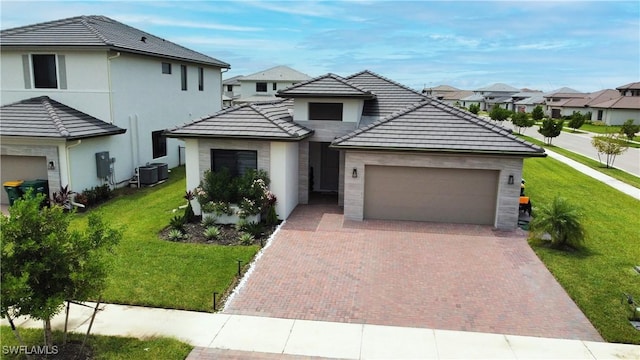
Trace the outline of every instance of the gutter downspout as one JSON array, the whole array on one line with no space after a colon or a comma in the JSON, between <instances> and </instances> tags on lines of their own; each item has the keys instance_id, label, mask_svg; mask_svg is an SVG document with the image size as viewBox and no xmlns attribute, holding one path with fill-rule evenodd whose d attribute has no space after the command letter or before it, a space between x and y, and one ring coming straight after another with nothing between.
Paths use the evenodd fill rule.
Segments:
<instances>
[{"instance_id":1,"label":"gutter downspout","mask_svg":"<svg viewBox=\"0 0 640 360\"><path fill-rule=\"evenodd\" d=\"M70 145L66 145L65 147L66 167L68 183L68 187L69 189L73 189L72 185L72 181L70 165L70 149L75 147L81 144L83 140L79 139L78 139L75 144Z\"/></svg>"},{"instance_id":2,"label":"gutter downspout","mask_svg":"<svg viewBox=\"0 0 640 360\"><path fill-rule=\"evenodd\" d=\"M108 94L109 98L110 116L110 123L113 124L114 122L113 99L112 98L113 91L112 90L111 64L111 60L115 59L121 56L121 52L117 52L115 56L107 57L108 62L107 66L108 82Z\"/></svg>"}]
</instances>

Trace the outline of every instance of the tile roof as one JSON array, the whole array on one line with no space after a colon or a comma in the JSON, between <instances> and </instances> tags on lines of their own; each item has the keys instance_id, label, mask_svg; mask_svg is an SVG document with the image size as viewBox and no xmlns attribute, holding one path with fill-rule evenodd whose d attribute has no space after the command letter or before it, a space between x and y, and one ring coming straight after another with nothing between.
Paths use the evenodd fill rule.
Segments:
<instances>
[{"instance_id":1,"label":"tile roof","mask_svg":"<svg viewBox=\"0 0 640 360\"><path fill-rule=\"evenodd\" d=\"M446 85L439 85L435 87L425 88L424 87L423 92L449 92L457 91L461 90L452 86Z\"/></svg>"},{"instance_id":2,"label":"tile roof","mask_svg":"<svg viewBox=\"0 0 640 360\"><path fill-rule=\"evenodd\" d=\"M564 102L562 106L569 107L585 107L600 103L617 98L621 95L618 91L610 89L606 89L595 92L587 94L583 97L579 98L572 98Z\"/></svg>"},{"instance_id":3,"label":"tile roof","mask_svg":"<svg viewBox=\"0 0 640 360\"><path fill-rule=\"evenodd\" d=\"M640 82L631 82L633 83L626 84L616 88L618 90L624 90L631 89L636 90L640 89Z\"/></svg>"},{"instance_id":4,"label":"tile roof","mask_svg":"<svg viewBox=\"0 0 640 360\"><path fill-rule=\"evenodd\" d=\"M592 104L591 107L596 108L622 109L629 109L640 110L640 96L621 96L611 100L596 104Z\"/></svg>"},{"instance_id":5,"label":"tile roof","mask_svg":"<svg viewBox=\"0 0 640 360\"><path fill-rule=\"evenodd\" d=\"M481 92L520 92L520 90L509 85L501 83L496 83L489 86L478 89L474 91Z\"/></svg>"},{"instance_id":6,"label":"tile roof","mask_svg":"<svg viewBox=\"0 0 640 360\"><path fill-rule=\"evenodd\" d=\"M240 75L237 75L239 76L236 76L223 80L223 85L240 85L240 83L238 80L244 76Z\"/></svg>"},{"instance_id":7,"label":"tile roof","mask_svg":"<svg viewBox=\"0 0 640 360\"><path fill-rule=\"evenodd\" d=\"M548 92L547 92L543 94L545 97L550 97L557 94L565 94L580 93L580 92L574 89L566 87L564 87Z\"/></svg>"},{"instance_id":8,"label":"tile roof","mask_svg":"<svg viewBox=\"0 0 640 360\"><path fill-rule=\"evenodd\" d=\"M540 94L532 96L523 98L522 99L515 102L514 104L519 105L533 105L544 104L544 98L541 93Z\"/></svg>"},{"instance_id":9,"label":"tile roof","mask_svg":"<svg viewBox=\"0 0 640 360\"><path fill-rule=\"evenodd\" d=\"M397 114L375 122L367 127L357 129L351 133L333 141L332 147L350 149L393 150L462 153L479 153L524 156L528 157L539 156L545 156L542 148L524 141L515 136L509 131L488 121L443 103L437 100L433 99L428 101L416 104Z\"/></svg>"},{"instance_id":10,"label":"tile roof","mask_svg":"<svg viewBox=\"0 0 640 360\"><path fill-rule=\"evenodd\" d=\"M225 138L248 139L281 140L300 140L312 135L313 131L293 122L290 110L293 101L287 100L278 100L270 102L245 104L228 108L210 116L197 120L185 125L167 131L166 136L176 138L188 138L192 137L205 138Z\"/></svg>"},{"instance_id":11,"label":"tile roof","mask_svg":"<svg viewBox=\"0 0 640 360\"><path fill-rule=\"evenodd\" d=\"M330 73L325 75L311 79L279 91L276 96L286 98L310 97L355 98L371 99L375 97L371 90L361 87L354 83L335 74Z\"/></svg>"},{"instance_id":12,"label":"tile roof","mask_svg":"<svg viewBox=\"0 0 640 360\"><path fill-rule=\"evenodd\" d=\"M312 78L308 75L298 71L287 66L281 65L245 76L242 77L238 80L243 81L275 81L294 82L305 81Z\"/></svg>"},{"instance_id":13,"label":"tile roof","mask_svg":"<svg viewBox=\"0 0 640 360\"><path fill-rule=\"evenodd\" d=\"M389 79L367 70L350 76L346 78L349 82L369 91L376 95L375 99L365 101L362 117L383 118L403 109L418 102L425 101L429 98L417 91Z\"/></svg>"},{"instance_id":14,"label":"tile roof","mask_svg":"<svg viewBox=\"0 0 640 360\"><path fill-rule=\"evenodd\" d=\"M57 138L71 140L121 134L126 132L126 130L105 122L92 116L58 102L46 96L41 96L20 101L0 107L0 135L7 136Z\"/></svg>"},{"instance_id":15,"label":"tile roof","mask_svg":"<svg viewBox=\"0 0 640 360\"><path fill-rule=\"evenodd\" d=\"M105 47L112 50L137 53L148 55L187 61L216 66L229 69L229 64L171 42L104 16L79 16L70 18L3 30L0 33L0 42L2 47L13 46L36 46L40 47L75 46Z\"/></svg>"}]
</instances>

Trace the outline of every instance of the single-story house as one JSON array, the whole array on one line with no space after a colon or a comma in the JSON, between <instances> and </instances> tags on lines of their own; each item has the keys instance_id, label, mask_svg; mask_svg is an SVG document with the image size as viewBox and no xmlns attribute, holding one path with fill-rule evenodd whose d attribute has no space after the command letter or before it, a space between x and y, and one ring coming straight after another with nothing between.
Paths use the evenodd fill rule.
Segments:
<instances>
[{"instance_id":1,"label":"single-story house","mask_svg":"<svg viewBox=\"0 0 640 360\"><path fill-rule=\"evenodd\" d=\"M335 203L344 207L344 217L349 220L380 219L484 224L503 229L512 229L517 226L520 183L524 158L546 156L542 148L517 138L504 128L369 71L363 71L345 78L331 73L300 83L278 92L282 100L236 106L165 132L166 136L184 139L186 145L187 189L195 189L206 170L218 171L216 158L234 159L237 167L264 169L270 173L272 190L278 198L277 211L280 218L286 219L297 205L309 203L316 193L333 194ZM199 206L194 203L194 212L199 213Z\"/></svg>"}]
</instances>

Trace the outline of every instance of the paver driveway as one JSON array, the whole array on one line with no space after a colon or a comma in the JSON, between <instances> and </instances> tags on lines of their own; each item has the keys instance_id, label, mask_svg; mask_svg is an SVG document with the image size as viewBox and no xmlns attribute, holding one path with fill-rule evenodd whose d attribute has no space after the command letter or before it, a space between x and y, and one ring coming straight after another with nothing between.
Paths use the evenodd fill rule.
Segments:
<instances>
[{"instance_id":1,"label":"paver driveway","mask_svg":"<svg viewBox=\"0 0 640 360\"><path fill-rule=\"evenodd\" d=\"M602 341L601 337L529 247L522 232L499 233L486 226L387 221L344 222L340 207L327 205L299 205L261 257L245 284L224 308L226 313L288 318L430 328Z\"/></svg>"}]
</instances>

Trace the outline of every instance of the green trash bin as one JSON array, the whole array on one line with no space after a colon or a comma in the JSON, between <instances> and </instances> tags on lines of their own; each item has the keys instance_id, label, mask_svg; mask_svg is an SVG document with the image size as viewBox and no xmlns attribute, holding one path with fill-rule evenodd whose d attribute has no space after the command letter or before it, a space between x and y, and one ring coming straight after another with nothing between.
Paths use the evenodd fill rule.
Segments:
<instances>
[{"instance_id":1,"label":"green trash bin","mask_svg":"<svg viewBox=\"0 0 640 360\"><path fill-rule=\"evenodd\" d=\"M44 194L45 196L44 204L47 204L49 197L48 180L38 179L36 180L28 180L23 182L19 187L23 195L27 193L29 189L33 189L33 195Z\"/></svg>"},{"instance_id":2,"label":"green trash bin","mask_svg":"<svg viewBox=\"0 0 640 360\"><path fill-rule=\"evenodd\" d=\"M8 195L9 203L10 206L12 206L14 202L22 196L22 193L20 187L24 181L20 180L15 180L13 181L8 181L3 183L4 188Z\"/></svg>"}]
</instances>

